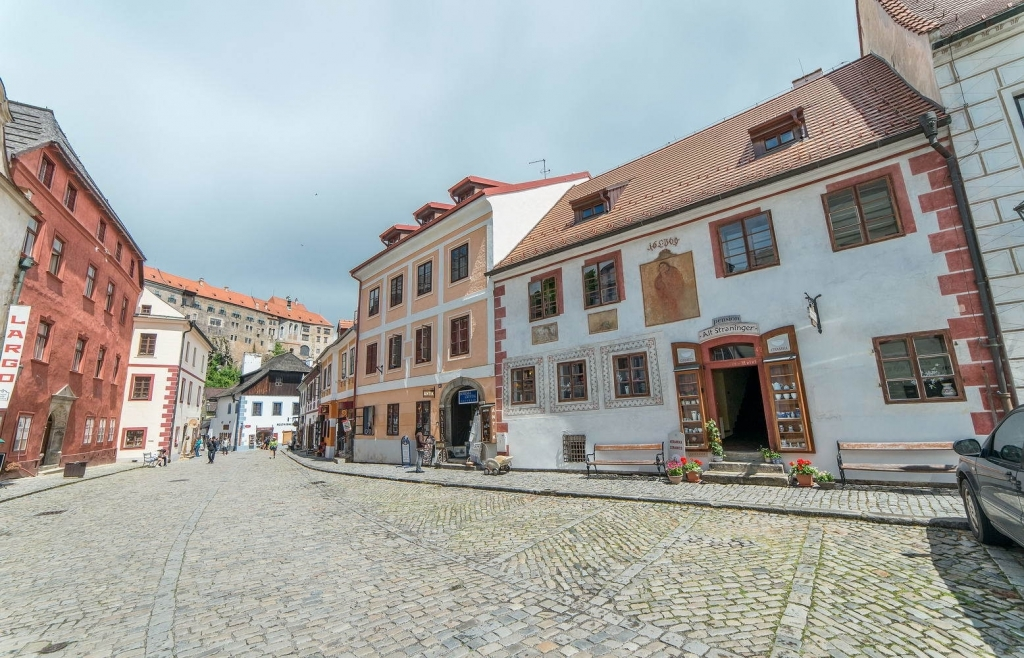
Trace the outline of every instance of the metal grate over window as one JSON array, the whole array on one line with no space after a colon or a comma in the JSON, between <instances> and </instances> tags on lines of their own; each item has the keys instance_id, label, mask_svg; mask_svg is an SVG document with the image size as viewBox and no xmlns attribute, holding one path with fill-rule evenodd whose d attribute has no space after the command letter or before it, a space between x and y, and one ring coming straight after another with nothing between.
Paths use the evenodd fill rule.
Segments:
<instances>
[{"instance_id":1,"label":"metal grate over window","mask_svg":"<svg viewBox=\"0 0 1024 658\"><path fill-rule=\"evenodd\" d=\"M563 434L563 462L568 463L581 463L585 461L586 436L582 434Z\"/></svg>"}]
</instances>

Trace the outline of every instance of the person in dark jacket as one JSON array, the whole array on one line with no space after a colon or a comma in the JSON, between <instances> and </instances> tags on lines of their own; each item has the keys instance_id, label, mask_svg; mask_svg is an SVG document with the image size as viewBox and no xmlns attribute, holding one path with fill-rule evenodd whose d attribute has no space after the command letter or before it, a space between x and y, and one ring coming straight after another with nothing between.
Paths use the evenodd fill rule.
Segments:
<instances>
[{"instance_id":1,"label":"person in dark jacket","mask_svg":"<svg viewBox=\"0 0 1024 658\"><path fill-rule=\"evenodd\" d=\"M208 463L213 463L218 450L218 441L215 439L209 439L207 448L208 456Z\"/></svg>"}]
</instances>

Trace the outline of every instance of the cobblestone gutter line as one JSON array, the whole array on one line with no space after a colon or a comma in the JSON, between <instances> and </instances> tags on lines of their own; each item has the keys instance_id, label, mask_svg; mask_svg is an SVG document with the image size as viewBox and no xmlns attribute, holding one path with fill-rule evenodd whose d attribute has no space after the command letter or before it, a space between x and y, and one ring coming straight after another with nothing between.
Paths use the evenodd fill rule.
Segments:
<instances>
[{"instance_id":1,"label":"cobblestone gutter line","mask_svg":"<svg viewBox=\"0 0 1024 658\"><path fill-rule=\"evenodd\" d=\"M10 495L5 495L4 487L13 486L17 486L14 483L24 480L32 481L32 478L20 478L13 480L4 480L3 482L12 484L0 484L0 503L6 502L56 488L80 483L123 473L145 467L141 464L124 467L105 473L93 475L87 475L82 478L63 478L52 483L46 482L47 486L38 486L32 490L19 493L14 493ZM34 476L37 478L57 478L56 474L52 475Z\"/></svg>"},{"instance_id":2,"label":"cobblestone gutter line","mask_svg":"<svg viewBox=\"0 0 1024 658\"><path fill-rule=\"evenodd\" d=\"M803 634L806 627L812 600L815 577L820 559L823 534L823 527L816 523L811 523L808 529L797 565L786 607L779 625L770 658L800 658Z\"/></svg>"},{"instance_id":3,"label":"cobblestone gutter line","mask_svg":"<svg viewBox=\"0 0 1024 658\"><path fill-rule=\"evenodd\" d=\"M533 495L635 502L648 502L719 509L729 509L821 518L832 518L892 525L900 525L965 530L971 530L966 519L958 517L938 517L924 518L905 515L850 511L844 510L770 505L701 499L684 499L612 494L595 492L578 492L484 484L420 481L404 477L339 471L304 460L285 450L286 455L300 465L311 470L338 475L417 484Z\"/></svg>"}]
</instances>

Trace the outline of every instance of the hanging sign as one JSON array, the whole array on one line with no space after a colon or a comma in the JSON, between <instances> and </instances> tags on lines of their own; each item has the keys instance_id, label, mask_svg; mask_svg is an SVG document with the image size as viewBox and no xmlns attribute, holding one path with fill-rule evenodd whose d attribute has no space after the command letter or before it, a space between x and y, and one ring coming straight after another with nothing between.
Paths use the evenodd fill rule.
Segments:
<instances>
[{"instance_id":1,"label":"hanging sign","mask_svg":"<svg viewBox=\"0 0 1024 658\"><path fill-rule=\"evenodd\" d=\"M30 311L30 306L11 305L9 309L2 351L0 351L0 410L7 409L11 398L20 367L21 358L26 339L27 327Z\"/></svg>"},{"instance_id":2,"label":"hanging sign","mask_svg":"<svg viewBox=\"0 0 1024 658\"><path fill-rule=\"evenodd\" d=\"M822 329L818 310L817 301L821 296L821 293L812 298L805 291L805 300L807 304L807 311L811 326L817 330L820 335L822 333Z\"/></svg>"},{"instance_id":3,"label":"hanging sign","mask_svg":"<svg viewBox=\"0 0 1024 658\"><path fill-rule=\"evenodd\" d=\"M458 404L474 404L478 403L478 393L475 389L458 391Z\"/></svg>"}]
</instances>

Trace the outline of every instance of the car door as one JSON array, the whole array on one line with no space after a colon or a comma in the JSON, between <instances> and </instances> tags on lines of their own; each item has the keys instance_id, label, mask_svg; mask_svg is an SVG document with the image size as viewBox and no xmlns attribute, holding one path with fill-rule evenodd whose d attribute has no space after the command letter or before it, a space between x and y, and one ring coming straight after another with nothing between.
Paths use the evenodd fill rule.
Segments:
<instances>
[{"instance_id":1,"label":"car door","mask_svg":"<svg viewBox=\"0 0 1024 658\"><path fill-rule=\"evenodd\" d=\"M1024 411L1012 414L996 428L976 462L976 472L980 489L978 495L989 518L1000 531L1012 537L1020 543L1024 543L1024 534L1022 498L1022 456L1024 452Z\"/></svg>"}]
</instances>

